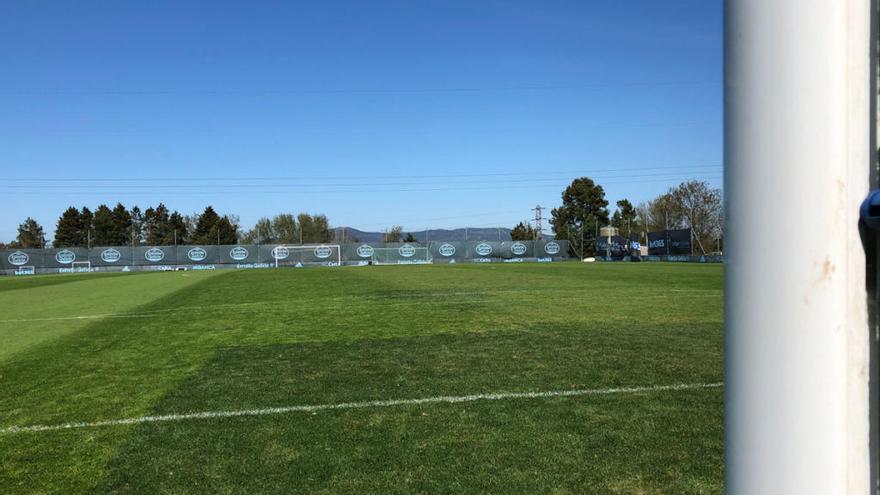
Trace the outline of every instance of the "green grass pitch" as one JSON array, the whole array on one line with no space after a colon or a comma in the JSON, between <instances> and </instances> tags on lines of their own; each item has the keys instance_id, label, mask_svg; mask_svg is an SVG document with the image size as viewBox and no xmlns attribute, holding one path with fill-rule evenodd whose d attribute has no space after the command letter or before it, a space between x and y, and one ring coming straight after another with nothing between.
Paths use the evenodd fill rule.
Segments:
<instances>
[{"instance_id":1,"label":"green grass pitch","mask_svg":"<svg viewBox=\"0 0 880 495\"><path fill-rule=\"evenodd\" d=\"M721 493L723 476L722 297L723 268L719 265L655 264L581 264L573 263L362 267L238 271L60 275L0 279L0 493L503 493ZM401 399L397 404L294 411L98 425L92 423L150 416L239 411L305 405L332 405ZM410 403L407 399L568 390L613 391L582 395ZM23 427L72 425L77 427L32 431ZM680 384L714 386L682 389L655 388Z\"/></svg>"}]
</instances>

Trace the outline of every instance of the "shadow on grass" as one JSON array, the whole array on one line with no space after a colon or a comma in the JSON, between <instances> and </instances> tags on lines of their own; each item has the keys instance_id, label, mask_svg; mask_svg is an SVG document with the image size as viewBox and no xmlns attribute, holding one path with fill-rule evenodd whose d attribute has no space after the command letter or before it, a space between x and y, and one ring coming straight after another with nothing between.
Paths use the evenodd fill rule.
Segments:
<instances>
[{"instance_id":1,"label":"shadow on grass","mask_svg":"<svg viewBox=\"0 0 880 495\"><path fill-rule=\"evenodd\" d=\"M4 279L0 285L0 292L15 290L27 289L57 285L89 280L94 280L97 278L104 278L124 276L130 276L133 274L113 273L87 273L83 274L69 274L47 275L20 276Z\"/></svg>"},{"instance_id":2,"label":"shadow on grass","mask_svg":"<svg viewBox=\"0 0 880 495\"><path fill-rule=\"evenodd\" d=\"M109 476L96 487L95 493L120 492L144 493L167 492L233 493L250 492L469 492L712 493L721 491L722 439L722 406L720 389L557 399L520 400L284 414L276 416L185 421L137 426L109 466ZM623 330L540 328L530 331L243 347L220 349L201 371L164 398L153 411L158 414L480 393L718 382L721 377L720 329L709 327L646 327Z\"/></svg>"}]
</instances>

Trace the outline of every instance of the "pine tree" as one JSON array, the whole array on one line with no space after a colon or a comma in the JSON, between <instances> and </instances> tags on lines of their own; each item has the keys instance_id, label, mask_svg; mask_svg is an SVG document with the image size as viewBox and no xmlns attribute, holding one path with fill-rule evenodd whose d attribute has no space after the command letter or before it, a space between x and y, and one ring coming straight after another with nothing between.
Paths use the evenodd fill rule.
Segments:
<instances>
[{"instance_id":1,"label":"pine tree","mask_svg":"<svg viewBox=\"0 0 880 495\"><path fill-rule=\"evenodd\" d=\"M80 246L90 247L94 235L93 224L93 214L87 206L83 206L80 214L82 223L82 233L81 231L82 240Z\"/></svg>"},{"instance_id":2,"label":"pine tree","mask_svg":"<svg viewBox=\"0 0 880 495\"><path fill-rule=\"evenodd\" d=\"M633 232L637 232L641 231L637 211L630 201L625 198L616 202L617 210L613 213L611 224L619 229L620 234L627 239L631 238Z\"/></svg>"},{"instance_id":3,"label":"pine tree","mask_svg":"<svg viewBox=\"0 0 880 495\"><path fill-rule=\"evenodd\" d=\"M191 242L198 244L214 244L218 243L218 237L217 225L220 221L220 217L211 206L207 206L203 212L198 218L195 229L193 233Z\"/></svg>"},{"instance_id":4,"label":"pine tree","mask_svg":"<svg viewBox=\"0 0 880 495\"><path fill-rule=\"evenodd\" d=\"M520 222L511 230L510 234L512 240L516 241L535 240L535 230L531 226L531 225L525 222Z\"/></svg>"},{"instance_id":5,"label":"pine tree","mask_svg":"<svg viewBox=\"0 0 880 495\"><path fill-rule=\"evenodd\" d=\"M46 241L43 228L33 218L29 217L18 227L18 235L16 241L13 243L15 248L42 248L46 245Z\"/></svg>"},{"instance_id":6,"label":"pine tree","mask_svg":"<svg viewBox=\"0 0 880 495\"><path fill-rule=\"evenodd\" d=\"M162 202L155 208L149 207L144 213L144 233L147 245L169 245L174 243L173 231L171 227L168 209Z\"/></svg>"},{"instance_id":7,"label":"pine tree","mask_svg":"<svg viewBox=\"0 0 880 495\"><path fill-rule=\"evenodd\" d=\"M102 204L95 210L92 221L93 228L92 243L93 246L110 246L115 245L113 237L114 225L113 213L106 204Z\"/></svg>"},{"instance_id":8,"label":"pine tree","mask_svg":"<svg viewBox=\"0 0 880 495\"><path fill-rule=\"evenodd\" d=\"M225 245L238 244L238 226L229 218L231 217L224 215L217 223L216 229L218 240L218 244Z\"/></svg>"},{"instance_id":9,"label":"pine tree","mask_svg":"<svg viewBox=\"0 0 880 495\"><path fill-rule=\"evenodd\" d=\"M130 219L130 231L128 234L129 242L134 245L142 244L145 240L144 231L144 218L142 212L138 206L133 206L130 211L129 215Z\"/></svg>"},{"instance_id":10,"label":"pine tree","mask_svg":"<svg viewBox=\"0 0 880 495\"><path fill-rule=\"evenodd\" d=\"M169 217L169 225L171 232L172 239L175 244L187 244L188 235L186 222L184 216L175 210Z\"/></svg>"},{"instance_id":11,"label":"pine tree","mask_svg":"<svg viewBox=\"0 0 880 495\"><path fill-rule=\"evenodd\" d=\"M71 206L61 215L57 221L53 246L57 248L64 247L75 247L84 245L82 214L77 208Z\"/></svg>"},{"instance_id":12,"label":"pine tree","mask_svg":"<svg viewBox=\"0 0 880 495\"><path fill-rule=\"evenodd\" d=\"M562 206L552 209L550 222L557 240L570 240L570 251L577 256L589 256L595 252L596 232L601 225L607 225L609 218L607 207L609 202L605 199L604 189L590 178L582 177L573 180L571 184L562 192Z\"/></svg>"},{"instance_id":13,"label":"pine tree","mask_svg":"<svg viewBox=\"0 0 880 495\"><path fill-rule=\"evenodd\" d=\"M111 213L112 226L107 236L107 245L116 246L131 244L132 240L132 215L121 202L116 204Z\"/></svg>"}]
</instances>

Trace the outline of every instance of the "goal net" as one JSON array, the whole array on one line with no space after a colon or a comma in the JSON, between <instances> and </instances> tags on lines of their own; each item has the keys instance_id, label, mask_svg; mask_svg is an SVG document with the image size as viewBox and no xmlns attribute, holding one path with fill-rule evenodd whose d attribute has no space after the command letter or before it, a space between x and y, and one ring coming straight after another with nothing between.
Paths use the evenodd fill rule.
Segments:
<instances>
[{"instance_id":1,"label":"goal net","mask_svg":"<svg viewBox=\"0 0 880 495\"><path fill-rule=\"evenodd\" d=\"M329 266L341 266L341 245L302 245L292 246L282 245L274 247L271 251L271 255L274 260L275 267L298 267L310 265Z\"/></svg>"},{"instance_id":2,"label":"goal net","mask_svg":"<svg viewBox=\"0 0 880 495\"><path fill-rule=\"evenodd\" d=\"M429 249L425 247L418 247L407 244L393 248L374 248L371 260L372 264L381 265L410 264L426 264L432 262L432 257Z\"/></svg>"}]
</instances>

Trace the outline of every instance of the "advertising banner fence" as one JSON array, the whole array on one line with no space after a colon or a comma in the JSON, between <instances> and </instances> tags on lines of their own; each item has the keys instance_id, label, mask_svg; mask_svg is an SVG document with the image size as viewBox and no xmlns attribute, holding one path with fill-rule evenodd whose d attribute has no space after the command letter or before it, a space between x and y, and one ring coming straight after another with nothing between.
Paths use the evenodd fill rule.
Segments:
<instances>
[{"instance_id":1,"label":"advertising banner fence","mask_svg":"<svg viewBox=\"0 0 880 495\"><path fill-rule=\"evenodd\" d=\"M610 257L614 259L621 259L628 254L627 247L627 242L624 237L617 235L610 237L601 237L597 239L597 256L604 257Z\"/></svg>"},{"instance_id":2,"label":"advertising banner fence","mask_svg":"<svg viewBox=\"0 0 880 495\"><path fill-rule=\"evenodd\" d=\"M352 243L340 245L250 245L102 246L89 249L82 248L0 250L0 273L7 274L107 271L196 270L227 268L239 269L281 267L385 264L463 263L484 263L533 261L546 262L568 259L568 241L536 241L470 241L414 243Z\"/></svg>"},{"instance_id":3,"label":"advertising banner fence","mask_svg":"<svg viewBox=\"0 0 880 495\"><path fill-rule=\"evenodd\" d=\"M104 247L96 247L89 250L89 260L92 267L120 267L129 266L133 264L133 252L131 247L116 247L106 246Z\"/></svg>"},{"instance_id":4,"label":"advertising banner fence","mask_svg":"<svg viewBox=\"0 0 880 495\"><path fill-rule=\"evenodd\" d=\"M678 230L666 230L668 240L669 250L669 254L674 255L688 255L692 254L692 237L690 229L682 229Z\"/></svg>"},{"instance_id":5,"label":"advertising banner fence","mask_svg":"<svg viewBox=\"0 0 880 495\"><path fill-rule=\"evenodd\" d=\"M679 229L677 230L666 230L659 232L648 232L648 252L649 256L692 255L692 237L690 229Z\"/></svg>"},{"instance_id":6,"label":"advertising banner fence","mask_svg":"<svg viewBox=\"0 0 880 495\"><path fill-rule=\"evenodd\" d=\"M648 256L659 256L668 254L668 244L665 231L660 232L647 232L648 248Z\"/></svg>"}]
</instances>

